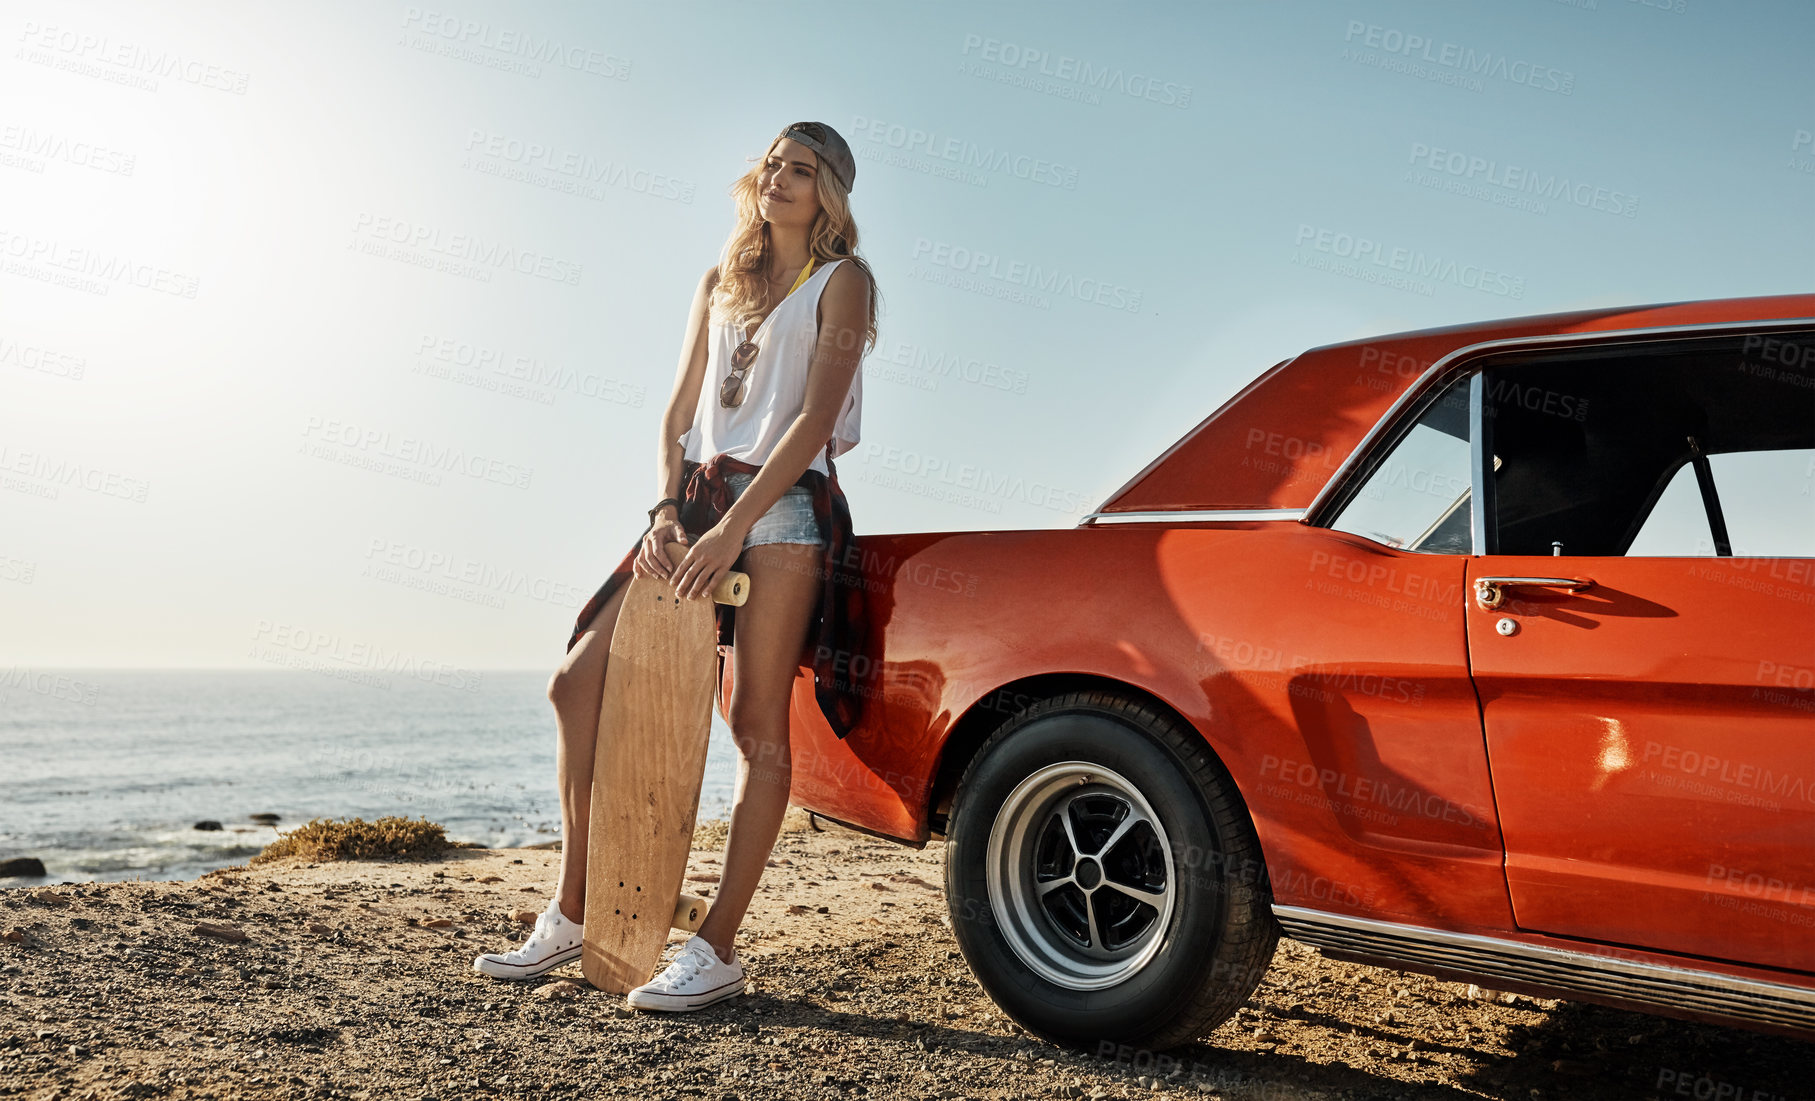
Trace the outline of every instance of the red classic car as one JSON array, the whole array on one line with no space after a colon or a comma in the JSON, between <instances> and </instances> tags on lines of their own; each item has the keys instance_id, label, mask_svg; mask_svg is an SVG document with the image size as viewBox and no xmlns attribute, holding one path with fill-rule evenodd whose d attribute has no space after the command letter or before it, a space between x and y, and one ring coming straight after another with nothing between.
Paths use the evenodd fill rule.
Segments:
<instances>
[{"instance_id":1,"label":"red classic car","mask_svg":"<svg viewBox=\"0 0 1815 1101\"><path fill-rule=\"evenodd\" d=\"M951 924L967 961L996 1003L1031 1032L1064 1042L1172 1045L1204 1035L1251 996L1282 932L1336 957L1518 991L1810 1037L1815 1027L1815 294L1581 311L1434 329L1314 348L1268 370L1130 479L1073 529L867 535L856 540L871 619L864 722L840 741L818 711L807 657L794 696L795 802L820 815L913 846L944 838Z\"/></svg>"}]
</instances>

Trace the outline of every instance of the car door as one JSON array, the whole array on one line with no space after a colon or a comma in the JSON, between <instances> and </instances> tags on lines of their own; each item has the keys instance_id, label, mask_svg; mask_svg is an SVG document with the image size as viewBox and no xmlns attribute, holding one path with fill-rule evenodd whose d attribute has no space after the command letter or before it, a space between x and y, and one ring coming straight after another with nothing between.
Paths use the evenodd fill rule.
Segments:
<instances>
[{"instance_id":1,"label":"car door","mask_svg":"<svg viewBox=\"0 0 1815 1101\"><path fill-rule=\"evenodd\" d=\"M1506 880L1517 924L1526 930L1775 968L1815 972L1815 441L1815 338L1793 332L1773 334L1771 351L1757 333L1518 351L1484 365L1474 385L1476 428L1496 470L1481 485L1480 550L1467 566L1466 635L1506 851Z\"/></svg>"}]
</instances>

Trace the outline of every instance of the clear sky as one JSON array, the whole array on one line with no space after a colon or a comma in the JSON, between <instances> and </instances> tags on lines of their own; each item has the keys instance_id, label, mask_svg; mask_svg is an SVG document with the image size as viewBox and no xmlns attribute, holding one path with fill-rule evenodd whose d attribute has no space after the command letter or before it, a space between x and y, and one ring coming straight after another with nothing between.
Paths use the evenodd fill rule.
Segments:
<instances>
[{"instance_id":1,"label":"clear sky","mask_svg":"<svg viewBox=\"0 0 1815 1101\"><path fill-rule=\"evenodd\" d=\"M274 667L291 654L355 669L398 656L427 671L554 667L578 609L642 529L657 489L653 461L692 290L732 227L728 187L787 122L820 119L843 132L858 156L853 212L881 287L880 344L865 363L862 442L837 464L859 533L1069 526L1252 377L1302 348L1379 332L1591 306L1808 291L1815 249L1815 7L1799 0L1527 0L1347 3L569 3L53 4L0 1L0 670L114 666ZM1330 268L1361 239L1491 272L1492 278L1389 284Z\"/></svg>"}]
</instances>

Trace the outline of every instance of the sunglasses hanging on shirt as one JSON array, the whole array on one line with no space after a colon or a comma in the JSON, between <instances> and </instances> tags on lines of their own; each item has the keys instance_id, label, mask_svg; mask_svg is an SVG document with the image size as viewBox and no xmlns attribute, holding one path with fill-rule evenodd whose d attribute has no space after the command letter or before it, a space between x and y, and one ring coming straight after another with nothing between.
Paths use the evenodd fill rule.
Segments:
<instances>
[{"instance_id":1,"label":"sunglasses hanging on shirt","mask_svg":"<svg viewBox=\"0 0 1815 1101\"><path fill-rule=\"evenodd\" d=\"M745 382L749 371L761 347L747 338L737 345L732 354L730 368L721 385L720 400L722 406L728 408L740 406L746 391ZM816 262L811 256L804 266L784 300L803 284L809 276ZM781 308L779 302L775 309ZM773 316L773 309L768 316Z\"/></svg>"}]
</instances>

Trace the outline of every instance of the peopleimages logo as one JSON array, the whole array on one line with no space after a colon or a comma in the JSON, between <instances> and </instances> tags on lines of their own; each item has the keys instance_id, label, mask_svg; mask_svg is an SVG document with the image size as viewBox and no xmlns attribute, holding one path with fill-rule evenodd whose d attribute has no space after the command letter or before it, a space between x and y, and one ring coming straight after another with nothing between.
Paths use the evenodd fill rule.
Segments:
<instances>
[{"instance_id":1,"label":"peopleimages logo","mask_svg":"<svg viewBox=\"0 0 1815 1101\"><path fill-rule=\"evenodd\" d=\"M1429 71L1420 71L1420 63L1458 75L1497 79L1563 95L1572 95L1575 77L1573 72L1451 42L1437 42L1425 36L1358 20L1349 20L1344 41L1380 53L1396 64L1379 66L1404 70L1412 75L1427 76ZM1352 60L1379 62L1378 55L1358 55Z\"/></svg>"},{"instance_id":2,"label":"peopleimages logo","mask_svg":"<svg viewBox=\"0 0 1815 1101\"><path fill-rule=\"evenodd\" d=\"M248 85L247 74L171 50L150 47L134 41L27 20L16 38L23 45L16 58L150 91L159 89L155 77L172 79L198 87L209 88L244 95Z\"/></svg>"},{"instance_id":3,"label":"peopleimages logo","mask_svg":"<svg viewBox=\"0 0 1815 1101\"><path fill-rule=\"evenodd\" d=\"M1139 312L1143 293L1141 289L1115 284L1022 260L924 238L917 238L911 256L916 260L962 274L1057 297L1066 297L1129 312Z\"/></svg>"},{"instance_id":4,"label":"peopleimages logo","mask_svg":"<svg viewBox=\"0 0 1815 1101\"><path fill-rule=\"evenodd\" d=\"M1487 267L1397 246L1390 247L1369 238L1300 223L1294 244L1345 260L1356 265L1367 265L1401 275L1444 282L1459 287L1514 298L1522 298L1526 287L1523 277L1496 271Z\"/></svg>"},{"instance_id":5,"label":"peopleimages logo","mask_svg":"<svg viewBox=\"0 0 1815 1101\"><path fill-rule=\"evenodd\" d=\"M852 135L907 155L918 155L949 163L953 167L1003 174L1030 182L1070 190L1076 190L1079 169L1042 158L927 130L863 116L853 116Z\"/></svg>"},{"instance_id":6,"label":"peopleimages logo","mask_svg":"<svg viewBox=\"0 0 1815 1101\"><path fill-rule=\"evenodd\" d=\"M1798 171L1815 174L1815 130L1805 129L1796 129L1793 134L1790 147L1791 155L1787 166Z\"/></svg>"},{"instance_id":7,"label":"peopleimages logo","mask_svg":"<svg viewBox=\"0 0 1815 1101\"><path fill-rule=\"evenodd\" d=\"M1016 474L1008 474L966 462L951 462L940 456L876 444L866 444L863 457L866 481L881 481L873 475L883 471L905 476L912 482L938 483L956 490L973 491L988 497L1008 499L1073 515L1088 511L1091 501L1075 491ZM887 479L893 487L914 490L895 479Z\"/></svg>"},{"instance_id":8,"label":"peopleimages logo","mask_svg":"<svg viewBox=\"0 0 1815 1101\"><path fill-rule=\"evenodd\" d=\"M628 80L631 70L631 61L591 46L484 22L467 19L411 5L405 8L403 27L452 48L488 51L499 61L506 59L521 64L529 75L539 75L538 65L549 65L616 80ZM512 68L508 65L493 64L499 68Z\"/></svg>"},{"instance_id":9,"label":"peopleimages logo","mask_svg":"<svg viewBox=\"0 0 1815 1101\"><path fill-rule=\"evenodd\" d=\"M534 468L477 453L470 453L464 448L408 436L393 436L390 431L318 416L308 416L299 450L316 457L395 474L439 485L442 471L522 489L529 488ZM419 469L409 471L402 469L413 466Z\"/></svg>"},{"instance_id":10,"label":"peopleimages logo","mask_svg":"<svg viewBox=\"0 0 1815 1101\"><path fill-rule=\"evenodd\" d=\"M1639 204L1638 196L1551 173L1545 173L1519 165L1417 142L1411 148L1407 181L1428 185L1447 185L1452 182L1501 190L1518 196L1565 202L1583 208L1629 218L1636 216ZM1443 174L1452 180L1429 180L1423 176L1424 170Z\"/></svg>"},{"instance_id":11,"label":"peopleimages logo","mask_svg":"<svg viewBox=\"0 0 1815 1101\"><path fill-rule=\"evenodd\" d=\"M140 503L147 502L148 481L78 461L55 457L31 450L17 450L9 444L0 443L0 487L36 496L54 499L58 497L62 488L78 489Z\"/></svg>"},{"instance_id":12,"label":"peopleimages logo","mask_svg":"<svg viewBox=\"0 0 1815 1101\"><path fill-rule=\"evenodd\" d=\"M605 197L607 187L691 204L696 186L691 182L630 166L576 149L469 128L462 167L596 200Z\"/></svg>"},{"instance_id":13,"label":"peopleimages logo","mask_svg":"<svg viewBox=\"0 0 1815 1101\"><path fill-rule=\"evenodd\" d=\"M192 300L198 295L199 279L183 272L128 257L0 226L0 271L99 295L107 295L114 285L125 285Z\"/></svg>"},{"instance_id":14,"label":"peopleimages logo","mask_svg":"<svg viewBox=\"0 0 1815 1101\"><path fill-rule=\"evenodd\" d=\"M488 277L491 270L512 270L525 275L577 286L584 270L581 264L535 250L521 248L468 232L446 232L435 226L371 212L360 212L353 222L354 243L369 242L374 248L361 250L393 259L420 260L423 266L436 266L437 259L455 274L479 273ZM402 252L384 252L384 246L393 246Z\"/></svg>"},{"instance_id":15,"label":"peopleimages logo","mask_svg":"<svg viewBox=\"0 0 1815 1101\"><path fill-rule=\"evenodd\" d=\"M1164 80L1151 75L1126 71L1119 67L1095 64L1087 60L1017 43L970 33L964 36L962 54L1019 75L1034 75L1096 93L1109 92L1179 108L1190 106L1192 86L1186 83Z\"/></svg>"},{"instance_id":16,"label":"peopleimages logo","mask_svg":"<svg viewBox=\"0 0 1815 1101\"><path fill-rule=\"evenodd\" d=\"M0 125L0 163L42 173L47 162L55 161L86 168L107 174L132 176L136 163L136 156L94 142L18 124Z\"/></svg>"}]
</instances>

